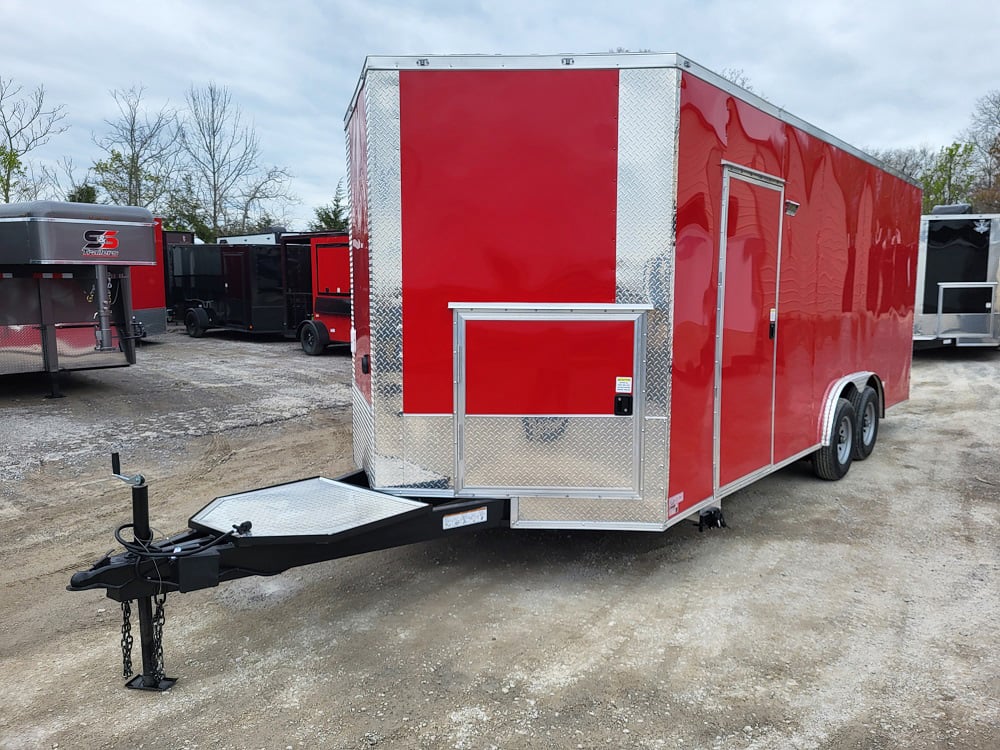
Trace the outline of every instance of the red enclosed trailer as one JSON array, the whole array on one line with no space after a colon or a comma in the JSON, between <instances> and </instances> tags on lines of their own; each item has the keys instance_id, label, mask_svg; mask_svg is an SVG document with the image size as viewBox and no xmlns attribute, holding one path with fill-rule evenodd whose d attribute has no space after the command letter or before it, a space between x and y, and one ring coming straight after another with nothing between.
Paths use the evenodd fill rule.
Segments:
<instances>
[{"instance_id":1,"label":"red enclosed trailer","mask_svg":"<svg viewBox=\"0 0 1000 750\"><path fill-rule=\"evenodd\" d=\"M194 243L194 232L164 230L162 218L154 218L155 266L137 266L132 269L132 306L137 334L143 338L166 333L168 317L167 298L168 280L166 248L172 244L183 243Z\"/></svg>"},{"instance_id":2,"label":"red enclosed trailer","mask_svg":"<svg viewBox=\"0 0 1000 750\"><path fill-rule=\"evenodd\" d=\"M351 290L349 234L345 232L328 232L309 237L312 280L312 315L299 328L299 337L303 350L309 355L319 355L329 344L346 344L350 342L351 322Z\"/></svg>"},{"instance_id":3,"label":"red enclosed trailer","mask_svg":"<svg viewBox=\"0 0 1000 750\"><path fill-rule=\"evenodd\" d=\"M586 56L369 58L347 115L350 173L354 452L360 471L334 480L318 477L216 498L190 518L190 530L153 543L141 477L132 477L135 543L118 536L126 550L72 577L70 590L102 588L116 601L139 600L144 672L132 684L147 689L167 689L152 597L213 586L247 575L271 575L292 567L488 527L663 530L694 514L710 526L723 525L720 499L794 461L810 457L819 476L837 480L873 450L884 410L908 398L921 194L918 188L865 154L676 54Z\"/></svg>"},{"instance_id":4,"label":"red enclosed trailer","mask_svg":"<svg viewBox=\"0 0 1000 750\"><path fill-rule=\"evenodd\" d=\"M354 379L355 453L373 488L403 496L509 498L512 527L663 529L780 467L811 455L821 477L838 478L872 449L883 410L908 398L920 189L870 157L679 55L368 58L346 121L350 154L356 348Z\"/></svg>"}]
</instances>

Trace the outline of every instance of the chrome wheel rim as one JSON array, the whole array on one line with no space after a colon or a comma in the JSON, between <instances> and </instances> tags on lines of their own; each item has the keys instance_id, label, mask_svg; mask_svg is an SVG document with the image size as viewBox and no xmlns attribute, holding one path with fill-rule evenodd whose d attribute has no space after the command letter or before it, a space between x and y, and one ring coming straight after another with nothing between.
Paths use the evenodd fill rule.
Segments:
<instances>
[{"instance_id":1,"label":"chrome wheel rim","mask_svg":"<svg viewBox=\"0 0 1000 750\"><path fill-rule=\"evenodd\" d=\"M876 420L875 405L872 401L866 405L863 415L862 424L862 435L863 441L866 446L871 444L874 441Z\"/></svg>"},{"instance_id":2,"label":"chrome wheel rim","mask_svg":"<svg viewBox=\"0 0 1000 750\"><path fill-rule=\"evenodd\" d=\"M851 454L852 444L852 429L851 420L846 416L840 420L837 432L837 456L839 464L845 464L848 460Z\"/></svg>"}]
</instances>

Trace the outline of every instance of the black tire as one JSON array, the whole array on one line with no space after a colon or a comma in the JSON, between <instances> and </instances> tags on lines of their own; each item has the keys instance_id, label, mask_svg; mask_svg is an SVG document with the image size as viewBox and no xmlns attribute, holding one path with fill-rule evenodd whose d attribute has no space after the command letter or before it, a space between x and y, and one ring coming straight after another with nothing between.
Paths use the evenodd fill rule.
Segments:
<instances>
[{"instance_id":1,"label":"black tire","mask_svg":"<svg viewBox=\"0 0 1000 750\"><path fill-rule=\"evenodd\" d=\"M871 387L866 386L859 392L855 393L851 400L855 413L855 426L852 450L852 456L854 460L863 460L870 456L874 449L878 435L880 408L878 393Z\"/></svg>"},{"instance_id":2,"label":"black tire","mask_svg":"<svg viewBox=\"0 0 1000 750\"><path fill-rule=\"evenodd\" d=\"M185 328L188 335L194 338L199 338L203 336L207 327L207 314L200 308L194 308L187 311L185 315Z\"/></svg>"},{"instance_id":3,"label":"black tire","mask_svg":"<svg viewBox=\"0 0 1000 750\"><path fill-rule=\"evenodd\" d=\"M303 351L310 356L316 356L322 354L329 343L329 334L325 325L314 321L307 321L302 327L300 331L300 341Z\"/></svg>"},{"instance_id":4,"label":"black tire","mask_svg":"<svg viewBox=\"0 0 1000 750\"><path fill-rule=\"evenodd\" d=\"M829 437L829 445L823 446L814 454L813 463L814 471L819 478L832 481L838 480L847 474L853 460L853 447L855 431L855 415L853 405L848 399L840 398L837 403Z\"/></svg>"}]
</instances>

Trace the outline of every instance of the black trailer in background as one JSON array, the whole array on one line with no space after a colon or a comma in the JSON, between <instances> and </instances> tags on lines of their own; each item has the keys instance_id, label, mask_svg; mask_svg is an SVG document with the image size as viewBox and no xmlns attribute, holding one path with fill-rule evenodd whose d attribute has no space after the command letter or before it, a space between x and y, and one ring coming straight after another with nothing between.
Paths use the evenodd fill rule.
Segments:
<instances>
[{"instance_id":1,"label":"black trailer in background","mask_svg":"<svg viewBox=\"0 0 1000 750\"><path fill-rule=\"evenodd\" d=\"M188 335L199 337L212 328L271 334L278 333L292 337L298 336L299 325L311 315L311 276L308 244L249 245L239 244L175 244L168 247L168 303L176 320L183 321Z\"/></svg>"}]
</instances>

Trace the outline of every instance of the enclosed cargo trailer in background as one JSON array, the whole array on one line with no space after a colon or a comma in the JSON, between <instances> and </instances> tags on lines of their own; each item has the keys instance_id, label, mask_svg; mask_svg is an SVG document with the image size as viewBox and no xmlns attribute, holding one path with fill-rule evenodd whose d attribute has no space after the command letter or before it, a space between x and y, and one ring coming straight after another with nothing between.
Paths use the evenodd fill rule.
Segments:
<instances>
[{"instance_id":1,"label":"enclosed cargo trailer in background","mask_svg":"<svg viewBox=\"0 0 1000 750\"><path fill-rule=\"evenodd\" d=\"M965 347L995 347L1000 345L1000 309L998 305L998 283L1000 279L1000 214L971 214L971 207L964 204L935 207L931 214L921 217L913 339L915 349L946 346Z\"/></svg>"},{"instance_id":2,"label":"enclosed cargo trailer in background","mask_svg":"<svg viewBox=\"0 0 1000 750\"><path fill-rule=\"evenodd\" d=\"M117 601L140 600L151 623L150 597L471 530L493 527L661 531L693 515L709 526L722 525L720 499L796 460L810 459L821 478L838 479L874 449L883 410L908 398L921 193L918 187L864 154L677 54L368 58L347 115L350 174L354 452L360 471L336 480L319 477L217 498L191 517L189 531L152 544L145 511L136 513L137 543L125 542L126 551L73 576L70 589L103 588ZM146 689L166 689L155 638L146 639L142 684ZM145 484L133 488L134 507L144 509Z\"/></svg>"},{"instance_id":3,"label":"enclosed cargo trailer in background","mask_svg":"<svg viewBox=\"0 0 1000 750\"><path fill-rule=\"evenodd\" d=\"M169 314L167 303L168 274L165 249L172 244L190 244L194 242L194 232L184 231L163 230L162 219L156 217L154 234L156 262L155 266L138 266L132 269L131 278L133 318L136 324L136 332L142 339L166 333Z\"/></svg>"},{"instance_id":4,"label":"enclosed cargo trailer in background","mask_svg":"<svg viewBox=\"0 0 1000 750\"><path fill-rule=\"evenodd\" d=\"M308 245L193 244L189 245L172 245L167 249L170 278L169 297L176 319L184 322L187 334L200 338L207 330L215 328L264 334L296 335L303 319L298 298L311 295Z\"/></svg>"},{"instance_id":5,"label":"enclosed cargo trailer in background","mask_svg":"<svg viewBox=\"0 0 1000 750\"><path fill-rule=\"evenodd\" d=\"M40 201L0 206L0 375L23 372L49 372L53 394L58 393L56 374L61 370L80 370L135 364L135 349L131 307L130 266L155 265L153 217L143 208Z\"/></svg>"},{"instance_id":6,"label":"enclosed cargo trailer in background","mask_svg":"<svg viewBox=\"0 0 1000 750\"><path fill-rule=\"evenodd\" d=\"M171 245L167 253L169 273L168 294L176 319L183 320L189 335L199 336L211 328L282 334L299 340L306 354L320 354L329 344L347 344L350 340L350 316L351 312L349 236L346 232L320 232L274 234L275 244L222 243L213 245Z\"/></svg>"},{"instance_id":7,"label":"enclosed cargo trailer in background","mask_svg":"<svg viewBox=\"0 0 1000 750\"><path fill-rule=\"evenodd\" d=\"M299 329L299 339L303 349L307 354L318 355L331 344L348 344L351 340L351 281L349 232L331 232L309 237L312 284L311 314Z\"/></svg>"}]
</instances>

